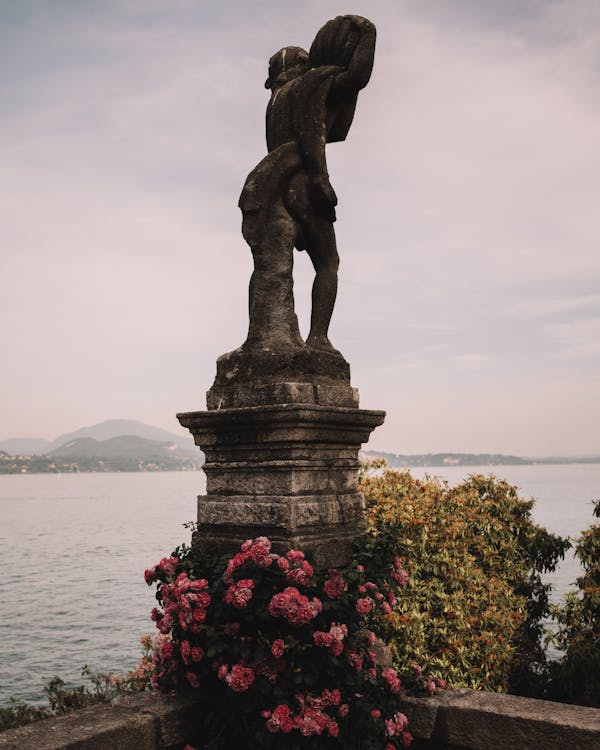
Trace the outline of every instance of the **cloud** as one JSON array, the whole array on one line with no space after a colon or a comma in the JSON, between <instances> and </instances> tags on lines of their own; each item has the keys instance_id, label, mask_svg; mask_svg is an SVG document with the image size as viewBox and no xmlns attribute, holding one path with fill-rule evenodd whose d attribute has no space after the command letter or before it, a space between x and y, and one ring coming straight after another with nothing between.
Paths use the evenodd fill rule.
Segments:
<instances>
[{"instance_id":1,"label":"cloud","mask_svg":"<svg viewBox=\"0 0 600 750\"><path fill-rule=\"evenodd\" d=\"M548 335L557 342L559 348L552 352L550 356L561 358L575 358L579 359L598 358L600 354L600 316L555 324L547 327Z\"/></svg>"},{"instance_id":2,"label":"cloud","mask_svg":"<svg viewBox=\"0 0 600 750\"><path fill-rule=\"evenodd\" d=\"M600 294L589 294L579 296L554 299L532 300L515 304L506 313L519 317L523 316L534 319L591 309L600 307Z\"/></svg>"}]
</instances>

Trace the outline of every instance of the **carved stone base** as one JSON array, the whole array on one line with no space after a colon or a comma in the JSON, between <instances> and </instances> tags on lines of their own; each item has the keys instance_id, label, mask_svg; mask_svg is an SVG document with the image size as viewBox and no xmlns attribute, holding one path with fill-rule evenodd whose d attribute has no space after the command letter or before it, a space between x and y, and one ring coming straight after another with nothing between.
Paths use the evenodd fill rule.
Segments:
<instances>
[{"instance_id":1,"label":"carved stone base","mask_svg":"<svg viewBox=\"0 0 600 750\"><path fill-rule=\"evenodd\" d=\"M190 431L206 456L207 494L198 498L198 529L193 542L210 550L234 551L246 538L267 535L279 551L295 547L310 551L319 567L344 565L349 559L352 543L364 528L364 499L357 489L358 451L375 427L383 423L386 413L346 407L288 403L178 414L179 422Z\"/></svg>"},{"instance_id":2,"label":"carved stone base","mask_svg":"<svg viewBox=\"0 0 600 750\"><path fill-rule=\"evenodd\" d=\"M207 406L209 410L273 404L297 403L329 406L358 407L358 391L350 385L350 367L340 352L314 350L304 345L276 351L268 348L241 347L218 358L215 382L207 394Z\"/></svg>"}]
</instances>

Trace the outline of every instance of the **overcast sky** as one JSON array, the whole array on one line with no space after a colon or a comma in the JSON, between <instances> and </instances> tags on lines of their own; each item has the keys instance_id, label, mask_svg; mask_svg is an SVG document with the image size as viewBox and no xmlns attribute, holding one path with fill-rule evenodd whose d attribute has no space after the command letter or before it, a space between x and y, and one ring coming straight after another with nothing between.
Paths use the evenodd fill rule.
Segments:
<instances>
[{"instance_id":1,"label":"overcast sky","mask_svg":"<svg viewBox=\"0 0 600 750\"><path fill-rule=\"evenodd\" d=\"M110 418L133 418L176 431L175 412L205 408L205 393L214 378L216 357L245 340L251 254L240 233L239 193L246 175L264 155L265 68L270 54L286 44L308 47L320 25L339 13L367 15L379 28L376 61L371 83L360 96L355 120L346 142L328 146L329 171L339 199L337 231L341 260L339 293L330 339L348 359L363 407L387 410L386 424L375 432L369 447L404 453L437 451L508 452L524 455L600 453L600 3L596 0L365 0L355 6L335 0L18 0L0 0L0 296L2 328L0 438L55 435ZM296 301L305 333L312 273L305 254L296 253Z\"/></svg>"}]
</instances>

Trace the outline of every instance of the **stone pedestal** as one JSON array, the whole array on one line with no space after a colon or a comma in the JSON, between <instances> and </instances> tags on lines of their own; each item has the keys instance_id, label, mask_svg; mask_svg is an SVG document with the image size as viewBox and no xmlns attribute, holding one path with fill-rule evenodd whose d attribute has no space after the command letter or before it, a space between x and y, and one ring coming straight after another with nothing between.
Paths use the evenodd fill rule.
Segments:
<instances>
[{"instance_id":1,"label":"stone pedestal","mask_svg":"<svg viewBox=\"0 0 600 750\"><path fill-rule=\"evenodd\" d=\"M358 391L351 387L349 365L337 351L316 351L303 346L280 350L242 348L219 357L215 382L207 395L208 410L177 415L180 423L191 432L196 443L205 452L206 494L198 498L198 529L192 543L211 551L235 551L245 539L267 535L278 552L297 547L310 552L318 567L340 566L348 562L353 540L364 530L364 500L357 488L358 453L362 444L367 442L373 429L384 422L385 412L358 409Z\"/></svg>"}]
</instances>

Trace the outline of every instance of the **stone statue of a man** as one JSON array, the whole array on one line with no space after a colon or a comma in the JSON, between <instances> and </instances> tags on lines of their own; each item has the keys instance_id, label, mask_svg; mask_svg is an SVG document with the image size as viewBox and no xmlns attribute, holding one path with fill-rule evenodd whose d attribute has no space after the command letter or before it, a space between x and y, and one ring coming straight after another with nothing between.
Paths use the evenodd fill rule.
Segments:
<instances>
[{"instance_id":1,"label":"stone statue of a man","mask_svg":"<svg viewBox=\"0 0 600 750\"><path fill-rule=\"evenodd\" d=\"M247 177L239 202L243 215L242 233L253 253L254 265L249 294L250 320L248 337L243 349L290 350L299 348L335 352L327 336L336 296L338 259L334 229L336 196L329 180L325 152L326 143L345 140L352 121L359 91L368 83L373 66L376 32L372 22L359 16L347 15L330 20L319 31L309 52L297 47L285 47L270 58L268 78L265 85L271 92L266 117L267 155ZM311 330L305 344L301 338L294 309L292 272L294 247L308 252L315 270L312 298Z\"/></svg>"}]
</instances>

